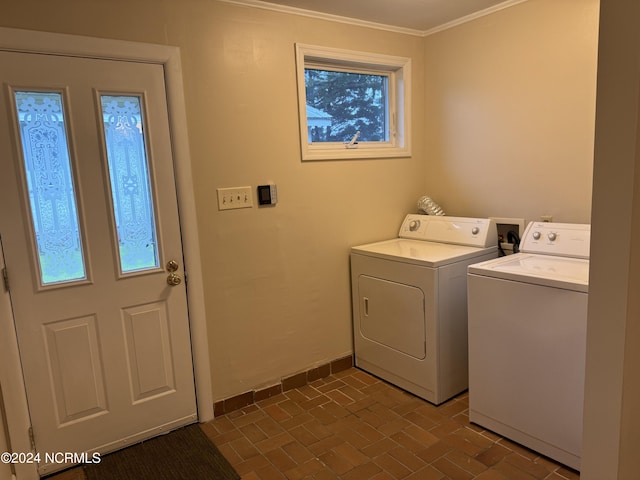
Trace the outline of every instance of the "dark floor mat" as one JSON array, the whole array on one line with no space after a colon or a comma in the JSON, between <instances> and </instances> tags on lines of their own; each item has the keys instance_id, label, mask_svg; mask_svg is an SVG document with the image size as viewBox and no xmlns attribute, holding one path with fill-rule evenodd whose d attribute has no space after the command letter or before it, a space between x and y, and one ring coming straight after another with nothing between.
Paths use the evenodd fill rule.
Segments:
<instances>
[{"instance_id":1,"label":"dark floor mat","mask_svg":"<svg viewBox=\"0 0 640 480\"><path fill-rule=\"evenodd\" d=\"M194 424L113 453L103 456L100 463L84 466L87 480L201 480L237 480L241 478L197 424Z\"/></svg>"}]
</instances>

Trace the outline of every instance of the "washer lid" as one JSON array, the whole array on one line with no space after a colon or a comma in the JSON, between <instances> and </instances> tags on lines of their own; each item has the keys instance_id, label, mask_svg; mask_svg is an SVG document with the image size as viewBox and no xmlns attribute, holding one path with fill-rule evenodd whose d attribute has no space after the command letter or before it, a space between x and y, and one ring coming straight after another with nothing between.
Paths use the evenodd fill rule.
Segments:
<instances>
[{"instance_id":1,"label":"washer lid","mask_svg":"<svg viewBox=\"0 0 640 480\"><path fill-rule=\"evenodd\" d=\"M350 252L364 255L432 267L437 267L473 258L478 256L497 251L497 246L482 248L440 243L398 238L384 241L352 247Z\"/></svg>"},{"instance_id":2,"label":"washer lid","mask_svg":"<svg viewBox=\"0 0 640 480\"><path fill-rule=\"evenodd\" d=\"M522 253L511 255L468 266L468 273L473 274L527 283L584 292L588 292L589 274L589 260L567 257Z\"/></svg>"}]
</instances>

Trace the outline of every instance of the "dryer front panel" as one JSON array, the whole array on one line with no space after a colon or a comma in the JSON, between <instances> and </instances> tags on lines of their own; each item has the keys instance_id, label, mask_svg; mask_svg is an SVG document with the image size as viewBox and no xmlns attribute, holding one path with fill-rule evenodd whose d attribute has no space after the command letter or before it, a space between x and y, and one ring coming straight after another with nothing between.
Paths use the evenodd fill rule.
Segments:
<instances>
[{"instance_id":1,"label":"dryer front panel","mask_svg":"<svg viewBox=\"0 0 640 480\"><path fill-rule=\"evenodd\" d=\"M396 261L351 253L351 275L355 365L429 401L439 403L436 380L438 356L436 311L438 307L437 269Z\"/></svg>"},{"instance_id":2,"label":"dryer front panel","mask_svg":"<svg viewBox=\"0 0 640 480\"><path fill-rule=\"evenodd\" d=\"M421 289L410 285L378 278L367 275L359 275L358 286L360 306L359 325L360 331L363 337L410 356L419 359L425 359L426 353L425 296Z\"/></svg>"}]
</instances>

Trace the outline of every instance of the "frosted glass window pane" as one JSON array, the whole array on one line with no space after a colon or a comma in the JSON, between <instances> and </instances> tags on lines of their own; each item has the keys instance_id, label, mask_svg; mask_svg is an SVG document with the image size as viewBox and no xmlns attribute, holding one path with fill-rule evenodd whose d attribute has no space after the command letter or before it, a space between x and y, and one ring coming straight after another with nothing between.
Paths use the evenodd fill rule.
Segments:
<instances>
[{"instance_id":1,"label":"frosted glass window pane","mask_svg":"<svg viewBox=\"0 0 640 480\"><path fill-rule=\"evenodd\" d=\"M73 178L70 164L62 97L60 93L17 91L15 97L30 205L33 229L37 247L42 285L86 279Z\"/></svg>"},{"instance_id":2,"label":"frosted glass window pane","mask_svg":"<svg viewBox=\"0 0 640 480\"><path fill-rule=\"evenodd\" d=\"M121 272L126 273L154 268L159 265L153 202L151 194L149 172L145 145L143 119L141 112L141 102L139 96L117 96L101 95L101 102L112 195L112 204L116 226L119 246Z\"/></svg>"}]
</instances>

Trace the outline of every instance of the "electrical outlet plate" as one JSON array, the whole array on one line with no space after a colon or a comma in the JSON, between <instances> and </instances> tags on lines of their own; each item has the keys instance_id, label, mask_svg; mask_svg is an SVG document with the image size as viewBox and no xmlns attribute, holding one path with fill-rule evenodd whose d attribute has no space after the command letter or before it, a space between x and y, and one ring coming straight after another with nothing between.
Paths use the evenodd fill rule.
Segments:
<instances>
[{"instance_id":1,"label":"electrical outlet plate","mask_svg":"<svg viewBox=\"0 0 640 480\"><path fill-rule=\"evenodd\" d=\"M218 208L220 210L224 210L248 208L252 208L253 206L252 190L250 186L245 186L241 187L217 188Z\"/></svg>"}]
</instances>

